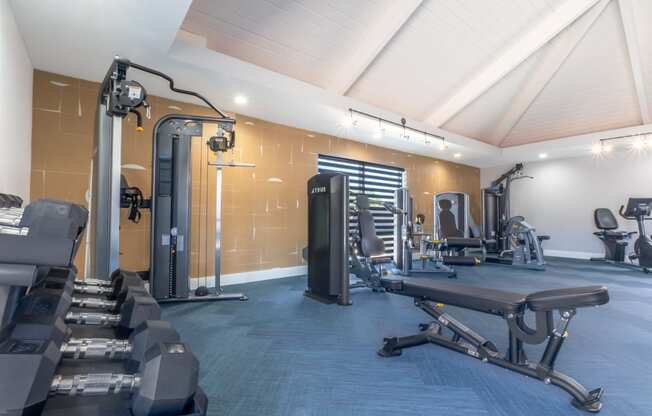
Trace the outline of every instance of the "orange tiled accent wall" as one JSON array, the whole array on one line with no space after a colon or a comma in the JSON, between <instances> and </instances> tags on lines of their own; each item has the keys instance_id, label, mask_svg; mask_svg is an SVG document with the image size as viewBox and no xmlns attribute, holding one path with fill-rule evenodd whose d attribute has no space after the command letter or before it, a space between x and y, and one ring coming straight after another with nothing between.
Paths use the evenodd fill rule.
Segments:
<instances>
[{"instance_id":1,"label":"orange tiled accent wall","mask_svg":"<svg viewBox=\"0 0 652 416\"><path fill-rule=\"evenodd\" d=\"M432 197L435 192L455 190L470 193L474 218L479 219L480 207L480 172L477 168L360 143L350 140L290 127L236 114L237 124L237 147L235 152L226 154L224 159L256 163L253 169L230 168L224 171L222 193L222 274L302 265L301 250L306 244L307 234L306 182L317 170L317 154L324 154L399 166L406 169L408 186L414 198L415 213L423 213L427 216L426 229L432 229ZM35 70L34 79L31 198L50 197L87 205L85 196L88 188L96 101L99 84ZM208 153L202 137L193 141L191 270L193 276L213 275L215 170L208 167ZM150 96L152 119L144 121L145 132L135 133L135 120L129 117L124 125L122 155L122 163L143 166L145 170L122 170L130 184L141 188L147 198L151 193L151 172L152 130L155 121L167 113L211 114L205 107ZM139 225L127 221L127 212L123 209L120 235L121 253L120 263L125 269L143 270L148 268L150 214L146 210ZM82 271L86 245L82 245L76 263Z\"/></svg>"}]
</instances>

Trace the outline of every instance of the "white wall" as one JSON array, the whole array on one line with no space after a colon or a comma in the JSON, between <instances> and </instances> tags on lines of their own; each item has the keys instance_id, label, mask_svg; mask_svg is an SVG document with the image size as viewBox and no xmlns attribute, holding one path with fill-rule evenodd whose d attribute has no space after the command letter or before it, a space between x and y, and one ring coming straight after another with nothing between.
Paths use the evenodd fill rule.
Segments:
<instances>
[{"instance_id":1,"label":"white wall","mask_svg":"<svg viewBox=\"0 0 652 416\"><path fill-rule=\"evenodd\" d=\"M514 182L512 188L512 215L523 215L528 223L534 226L540 235L551 235L551 240L544 243L544 250L547 255L569 257L586 258L603 255L603 245L592 233L596 231L593 220L593 212L595 208L603 207L610 208L616 216L622 229L637 230L635 222L623 219L617 213L619 207L626 203L628 197L652 197L652 150L643 155L636 155L624 150L622 152L610 154L601 159L590 157L544 161L525 164L524 174L534 176L534 179L524 179ZM514 165L481 169L481 181L483 188Z\"/></svg>"},{"instance_id":2,"label":"white wall","mask_svg":"<svg viewBox=\"0 0 652 416\"><path fill-rule=\"evenodd\" d=\"M0 192L21 195L27 202L29 195L31 152L32 100L33 68L23 40L18 30L11 5L8 0L0 0Z\"/></svg>"}]
</instances>

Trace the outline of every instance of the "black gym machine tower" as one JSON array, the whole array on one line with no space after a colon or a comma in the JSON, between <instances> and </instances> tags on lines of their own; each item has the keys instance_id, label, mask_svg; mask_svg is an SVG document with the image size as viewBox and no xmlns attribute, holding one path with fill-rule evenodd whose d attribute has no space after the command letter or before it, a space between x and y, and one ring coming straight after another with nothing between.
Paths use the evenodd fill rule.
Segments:
<instances>
[{"instance_id":1,"label":"black gym machine tower","mask_svg":"<svg viewBox=\"0 0 652 416\"><path fill-rule=\"evenodd\" d=\"M503 174L482 191L483 211L483 231L486 252L485 261L490 262L504 264L536 270L545 270L545 261L541 244L543 240L548 240L550 236L538 236L534 227L525 221L524 217L511 215L511 186L513 181L532 177L523 174L523 163L518 163L511 169Z\"/></svg>"},{"instance_id":2,"label":"black gym machine tower","mask_svg":"<svg viewBox=\"0 0 652 416\"><path fill-rule=\"evenodd\" d=\"M235 146L234 119L227 116L204 97L196 92L176 88L171 77L159 71L116 57L106 73L99 92L92 164L90 240L92 247L86 278L107 279L119 268L119 246L120 208L125 205L125 184L121 177L122 120L130 114L136 115L137 128L142 130L143 108L149 118L150 109L145 88L137 81L127 79L127 73L131 68L167 80L171 91L199 99L216 113L218 117L202 117L187 115L170 115L159 120L154 131L152 202L151 270L148 274L152 292L158 301L213 300L247 300L243 294L224 295L219 284L220 268L220 213L221 169L225 167L252 167L252 164L222 163L222 154ZM217 161L210 164L217 169L216 210L215 287L212 291L204 287L193 295L189 288L190 226L190 142L193 137L201 137L205 123L217 124L217 133L205 143L216 156Z\"/></svg>"}]
</instances>

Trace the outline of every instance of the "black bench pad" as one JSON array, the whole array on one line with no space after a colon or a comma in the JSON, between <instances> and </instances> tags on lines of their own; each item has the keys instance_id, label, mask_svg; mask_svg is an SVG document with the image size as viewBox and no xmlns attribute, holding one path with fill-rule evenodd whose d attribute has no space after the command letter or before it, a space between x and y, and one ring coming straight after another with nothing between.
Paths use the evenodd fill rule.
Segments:
<instances>
[{"instance_id":1,"label":"black bench pad","mask_svg":"<svg viewBox=\"0 0 652 416\"><path fill-rule=\"evenodd\" d=\"M515 293L484 288L440 281L427 278L404 278L400 290L387 289L395 293L416 298L426 299L445 304L497 315L520 312L526 304L526 295Z\"/></svg>"},{"instance_id":2,"label":"black bench pad","mask_svg":"<svg viewBox=\"0 0 652 416\"><path fill-rule=\"evenodd\" d=\"M533 293L527 296L527 305L530 310L535 311L543 311L584 307L601 305L606 304L609 300L609 295L606 287L602 286L586 286L542 291Z\"/></svg>"}]
</instances>

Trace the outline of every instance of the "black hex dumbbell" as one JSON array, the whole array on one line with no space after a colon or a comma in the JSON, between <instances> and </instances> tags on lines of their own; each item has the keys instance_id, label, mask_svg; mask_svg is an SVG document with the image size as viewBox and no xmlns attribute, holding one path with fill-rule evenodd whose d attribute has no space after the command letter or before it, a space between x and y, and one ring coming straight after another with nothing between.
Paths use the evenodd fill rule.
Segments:
<instances>
[{"instance_id":1,"label":"black hex dumbbell","mask_svg":"<svg viewBox=\"0 0 652 416\"><path fill-rule=\"evenodd\" d=\"M88 285L75 280L74 274L71 270L63 268L52 268L44 279L42 286L49 288L56 288L64 291L72 295L73 293L107 297L114 300L126 291L130 287L144 287L144 282L137 273L125 272L119 273L112 281L111 286L99 285Z\"/></svg>"},{"instance_id":2,"label":"black hex dumbbell","mask_svg":"<svg viewBox=\"0 0 652 416\"><path fill-rule=\"evenodd\" d=\"M58 395L93 396L118 393L131 394L130 403L131 412L135 416L176 416L182 414L185 409L199 407L205 409L205 397L200 394L201 403L195 404L195 395L198 390L197 386L199 365L197 359L186 344L177 342L156 344L147 351L137 374L96 374L56 375L55 371L60 358L60 351L51 340L25 340L9 337L0 342L0 393L0 414L23 415L40 414L49 396Z\"/></svg>"},{"instance_id":3,"label":"black hex dumbbell","mask_svg":"<svg viewBox=\"0 0 652 416\"><path fill-rule=\"evenodd\" d=\"M133 416L176 416L192 405L198 382L199 363L187 344L176 342L174 343L160 343L153 346L146 352L144 360L136 374L90 374L66 376L60 375L55 375L50 388L50 395L61 395L90 396L131 393L130 406Z\"/></svg>"},{"instance_id":4,"label":"black hex dumbbell","mask_svg":"<svg viewBox=\"0 0 652 416\"><path fill-rule=\"evenodd\" d=\"M68 323L98 325L115 327L119 336L126 336L139 325L147 320L155 320L160 319L160 308L154 299L150 296L137 293L125 300L120 310L121 314L111 314L76 312L68 312L72 299L63 292L52 289L39 288L32 291L26 296L21 299L13 317L13 323L20 339L51 339L60 345L69 337Z\"/></svg>"},{"instance_id":5,"label":"black hex dumbbell","mask_svg":"<svg viewBox=\"0 0 652 416\"><path fill-rule=\"evenodd\" d=\"M133 296L151 296L145 288L141 286L126 286L118 295L114 300L107 299L99 297L82 297L72 296L71 301L71 306L74 307L88 309L98 309L103 310L109 313L119 313L124 303Z\"/></svg>"},{"instance_id":6,"label":"black hex dumbbell","mask_svg":"<svg viewBox=\"0 0 652 416\"><path fill-rule=\"evenodd\" d=\"M149 295L144 296L138 294L129 298L123 303L119 314L109 314L93 312L77 311L68 312L65 316L65 322L68 324L91 325L114 327L119 335L127 335L140 324L147 320L158 320L161 316L161 310L156 300Z\"/></svg>"},{"instance_id":7,"label":"black hex dumbbell","mask_svg":"<svg viewBox=\"0 0 652 416\"><path fill-rule=\"evenodd\" d=\"M59 345L67 339L70 334L70 330L67 326L64 319L66 314L70 308L71 302L71 297L65 293L55 289L37 288L31 291L19 301L12 318L12 330L15 337L21 339L49 339Z\"/></svg>"},{"instance_id":8,"label":"black hex dumbbell","mask_svg":"<svg viewBox=\"0 0 652 416\"><path fill-rule=\"evenodd\" d=\"M158 343L165 343L178 342L180 339L179 335L169 322L160 320L150 320L142 323L131 333L128 340L105 338L72 338L65 342L60 348L63 358L74 359L112 359L125 360L125 365L128 371L136 371L143 360L146 352L154 345Z\"/></svg>"}]
</instances>

